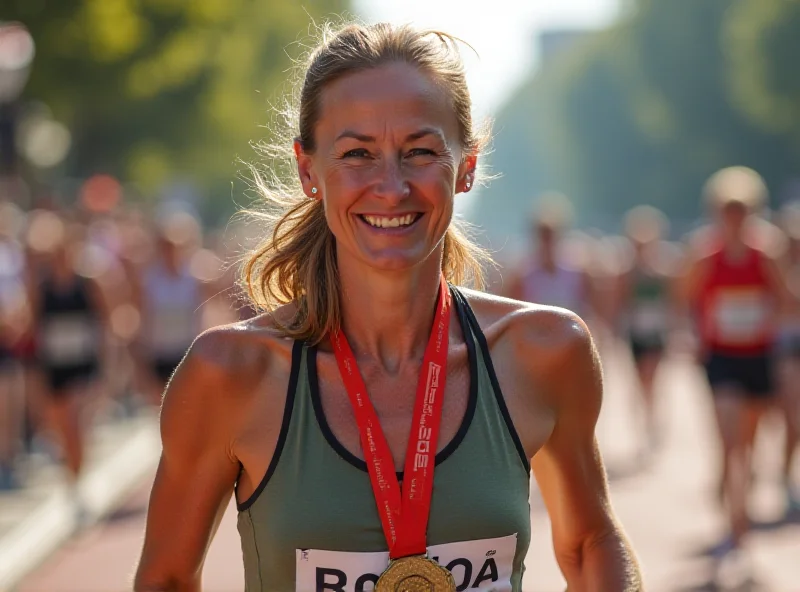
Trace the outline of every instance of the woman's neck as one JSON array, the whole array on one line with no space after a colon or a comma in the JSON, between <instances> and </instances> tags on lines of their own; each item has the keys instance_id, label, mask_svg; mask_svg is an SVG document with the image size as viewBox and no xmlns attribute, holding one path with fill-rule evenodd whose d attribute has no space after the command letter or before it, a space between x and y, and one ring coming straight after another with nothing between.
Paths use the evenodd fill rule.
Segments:
<instances>
[{"instance_id":1,"label":"woman's neck","mask_svg":"<svg viewBox=\"0 0 800 592\"><path fill-rule=\"evenodd\" d=\"M343 330L357 359L376 363L389 373L396 374L406 362L417 364L422 357L430 335L437 300L441 271L440 256L434 253L428 260L411 269L389 272L368 267L347 257L339 257L339 271L341 286L341 309Z\"/></svg>"}]
</instances>

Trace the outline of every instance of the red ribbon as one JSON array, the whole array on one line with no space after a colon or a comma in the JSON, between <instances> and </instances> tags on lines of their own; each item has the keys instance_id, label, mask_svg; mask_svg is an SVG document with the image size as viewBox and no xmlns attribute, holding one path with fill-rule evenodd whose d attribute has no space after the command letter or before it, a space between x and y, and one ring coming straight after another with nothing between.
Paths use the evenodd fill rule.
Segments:
<instances>
[{"instance_id":1,"label":"red ribbon","mask_svg":"<svg viewBox=\"0 0 800 592\"><path fill-rule=\"evenodd\" d=\"M424 555L427 551L426 536L432 493L436 451L441 422L442 406L445 386L449 333L451 296L447 283L442 275L433 326L425 352L418 382L411 432L407 447L402 492L396 476L392 455L349 343L341 331L332 333L331 340L342 378L353 408L373 490L384 533L389 547L390 558L394 559L411 555Z\"/></svg>"}]
</instances>

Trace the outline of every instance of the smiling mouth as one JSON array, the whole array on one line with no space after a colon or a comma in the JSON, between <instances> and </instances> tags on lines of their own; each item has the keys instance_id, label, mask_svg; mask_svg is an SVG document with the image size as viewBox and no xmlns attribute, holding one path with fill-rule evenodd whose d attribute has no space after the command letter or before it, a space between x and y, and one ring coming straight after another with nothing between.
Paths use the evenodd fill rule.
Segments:
<instances>
[{"instance_id":1,"label":"smiling mouth","mask_svg":"<svg viewBox=\"0 0 800 592\"><path fill-rule=\"evenodd\" d=\"M399 216L381 216L362 214L358 214L358 217L371 227L381 229L407 228L413 225L422 217L423 213L411 213Z\"/></svg>"}]
</instances>

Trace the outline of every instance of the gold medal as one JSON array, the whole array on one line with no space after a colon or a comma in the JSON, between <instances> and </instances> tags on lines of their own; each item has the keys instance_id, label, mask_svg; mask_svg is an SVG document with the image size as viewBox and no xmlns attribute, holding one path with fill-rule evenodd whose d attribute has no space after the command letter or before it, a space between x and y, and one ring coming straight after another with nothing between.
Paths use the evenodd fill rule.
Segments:
<instances>
[{"instance_id":1,"label":"gold medal","mask_svg":"<svg viewBox=\"0 0 800 592\"><path fill-rule=\"evenodd\" d=\"M392 560L377 582L375 588L375 592L456 592L456 586L452 574L448 570L429 558L421 555L415 555Z\"/></svg>"}]
</instances>

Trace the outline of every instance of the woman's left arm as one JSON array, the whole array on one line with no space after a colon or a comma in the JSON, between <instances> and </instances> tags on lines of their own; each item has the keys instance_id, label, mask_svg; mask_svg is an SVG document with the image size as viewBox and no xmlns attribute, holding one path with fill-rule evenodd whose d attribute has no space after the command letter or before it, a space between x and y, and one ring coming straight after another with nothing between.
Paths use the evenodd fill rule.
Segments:
<instances>
[{"instance_id":1,"label":"woman's left arm","mask_svg":"<svg viewBox=\"0 0 800 592\"><path fill-rule=\"evenodd\" d=\"M595 429L601 406L603 385L601 365L589 331L583 321L575 315L547 313L550 337L545 364L528 365L529 371L539 375L530 377L530 384L536 384L540 395L555 412L555 421L551 435L532 460L532 466L551 519L554 548L557 560L571 592L640 592L643 588L640 570L634 553L612 510L605 471L595 436ZM534 338L517 341L526 345L516 350L530 360L542 355L540 339ZM541 334L541 323L539 328L530 327L531 334Z\"/></svg>"}]
</instances>

